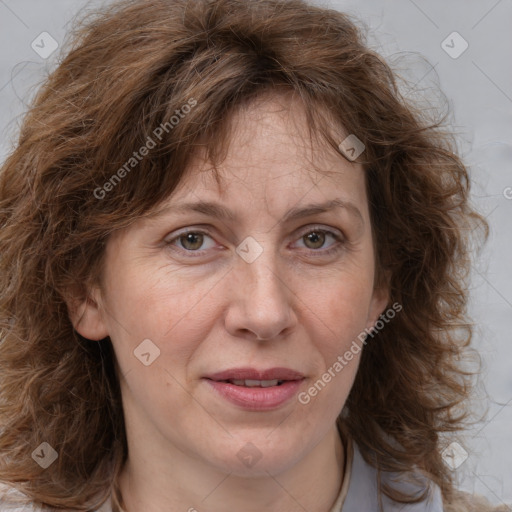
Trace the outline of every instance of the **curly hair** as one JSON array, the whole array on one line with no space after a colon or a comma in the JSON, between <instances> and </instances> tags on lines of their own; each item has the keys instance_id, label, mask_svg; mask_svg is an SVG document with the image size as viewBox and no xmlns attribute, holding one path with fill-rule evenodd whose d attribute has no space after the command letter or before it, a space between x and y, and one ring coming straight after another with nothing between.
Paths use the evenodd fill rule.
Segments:
<instances>
[{"instance_id":1,"label":"curly hair","mask_svg":"<svg viewBox=\"0 0 512 512\"><path fill-rule=\"evenodd\" d=\"M487 223L469 204L470 180L450 132L403 96L391 67L366 44L363 31L346 14L296 0L172 0L124 0L87 14L70 34L64 57L43 83L24 118L17 144L2 166L0 176L0 480L15 486L40 505L86 510L97 507L107 499L126 460L127 447L116 360L109 337L98 342L85 339L73 329L65 299L70 289L85 300L89 285L100 282L108 235L153 212L178 186L193 155L201 148L213 163L221 160L229 140L229 121L238 109L264 92L285 91L299 96L312 132L341 154L330 121L364 142L365 150L358 160L364 166L376 252L378 282L390 286L390 302L403 304L403 311L365 347L354 384L340 418L359 447L365 460L380 470L407 471L416 466L440 486L446 511L471 510L461 497L441 456L448 434L465 428L474 376L462 363L471 349L472 326L467 314L467 281L471 260L471 231L478 228L486 235ZM126 177L120 170L160 125L159 141ZM44 471L30 457L43 440L60 453L57 461ZM193 98L194 107L170 130L168 120ZM419 501L390 489L381 491L397 501Z\"/></svg>"}]
</instances>

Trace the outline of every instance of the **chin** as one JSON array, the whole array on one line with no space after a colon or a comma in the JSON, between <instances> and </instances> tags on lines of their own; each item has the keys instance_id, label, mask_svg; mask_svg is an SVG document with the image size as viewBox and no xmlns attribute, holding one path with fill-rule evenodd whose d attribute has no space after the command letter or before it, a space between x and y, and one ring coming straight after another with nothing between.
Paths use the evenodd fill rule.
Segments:
<instances>
[{"instance_id":1,"label":"chin","mask_svg":"<svg viewBox=\"0 0 512 512\"><path fill-rule=\"evenodd\" d=\"M285 440L276 435L274 439L269 438L269 433L266 431L254 436L242 436L249 441L236 441L227 446L220 447L218 455L213 462L220 470L242 477L268 477L268 474L276 475L290 469L302 457L299 448L304 449L304 444L299 438L295 441L289 438Z\"/></svg>"}]
</instances>

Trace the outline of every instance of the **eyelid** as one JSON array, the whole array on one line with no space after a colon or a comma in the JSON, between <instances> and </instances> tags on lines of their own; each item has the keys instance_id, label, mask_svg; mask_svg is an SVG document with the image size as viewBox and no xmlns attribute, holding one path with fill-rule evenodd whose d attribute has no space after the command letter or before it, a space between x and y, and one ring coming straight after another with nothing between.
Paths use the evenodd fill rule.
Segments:
<instances>
[{"instance_id":1,"label":"eyelid","mask_svg":"<svg viewBox=\"0 0 512 512\"><path fill-rule=\"evenodd\" d=\"M191 232L205 234L211 237L211 227L208 225L198 225L194 226L189 226L182 228L180 228L174 232L170 233L175 235L170 239L168 239L169 235L166 236L164 240L166 242L171 241L181 236ZM333 234L337 234L339 237L346 238L343 232L336 228L330 226L326 226L321 224L310 224L296 230L294 236L302 236L305 234L315 230L330 232Z\"/></svg>"},{"instance_id":2,"label":"eyelid","mask_svg":"<svg viewBox=\"0 0 512 512\"><path fill-rule=\"evenodd\" d=\"M304 235L313 231L319 231L327 233L345 239L345 237L342 231L338 229L331 227L326 226L319 224L311 224L299 230L299 238Z\"/></svg>"}]
</instances>

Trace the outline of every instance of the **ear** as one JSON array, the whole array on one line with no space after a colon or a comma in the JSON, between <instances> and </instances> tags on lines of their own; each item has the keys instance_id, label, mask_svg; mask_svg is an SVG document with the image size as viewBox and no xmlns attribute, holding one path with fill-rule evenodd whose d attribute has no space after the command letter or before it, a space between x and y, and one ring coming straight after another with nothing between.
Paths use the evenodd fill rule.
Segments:
<instances>
[{"instance_id":1,"label":"ear","mask_svg":"<svg viewBox=\"0 0 512 512\"><path fill-rule=\"evenodd\" d=\"M389 277L390 276L386 275L379 285L374 288L369 310L368 320L366 326L368 330L374 327L377 321L384 311L389 302Z\"/></svg>"},{"instance_id":2,"label":"ear","mask_svg":"<svg viewBox=\"0 0 512 512\"><path fill-rule=\"evenodd\" d=\"M93 287L85 292L85 296L83 291L71 290L66 294L65 300L67 305L69 316L75 330L83 337L92 340L99 340L103 339L109 335L104 319L101 304L101 293L99 287Z\"/></svg>"}]
</instances>

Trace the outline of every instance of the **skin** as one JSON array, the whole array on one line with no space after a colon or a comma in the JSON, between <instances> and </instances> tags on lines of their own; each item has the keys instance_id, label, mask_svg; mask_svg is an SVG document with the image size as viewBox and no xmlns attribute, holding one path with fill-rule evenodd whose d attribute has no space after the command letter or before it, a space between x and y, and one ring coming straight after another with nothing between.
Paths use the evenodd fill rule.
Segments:
<instances>
[{"instance_id":1,"label":"skin","mask_svg":"<svg viewBox=\"0 0 512 512\"><path fill-rule=\"evenodd\" d=\"M235 114L228 156L219 167L223 180L221 188L216 184L209 164L198 157L157 216L141 219L108 239L102 285L89 289L89 301L69 306L76 330L89 339L111 338L118 362L130 457L119 480L127 512L162 512L170 510L221 512L228 510L329 512L338 494L344 471L344 449L334 424L349 394L359 364L360 352L306 406L294 398L274 411L260 412L242 410L215 393L202 378L207 374L235 367L254 367L260 370L284 365L306 375L299 391L307 390L345 353L363 329L372 327L387 305L387 291L374 289L374 257L370 219L363 168L324 148L310 145L300 104L293 97L274 95L262 97ZM238 220L219 219L198 212L177 213L165 207L199 199L217 202L231 210ZM354 205L359 215L345 207L285 222L282 217L292 208L337 198ZM254 262L248 264L235 250L247 236L252 236L264 250ZM143 339L151 339L161 354L147 367L133 353ZM252 467L245 466L236 454L250 441L261 458ZM181 235L184 227L208 232L191 241ZM318 235L320 228L342 236L341 243L331 234Z\"/></svg>"}]
</instances>

